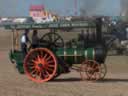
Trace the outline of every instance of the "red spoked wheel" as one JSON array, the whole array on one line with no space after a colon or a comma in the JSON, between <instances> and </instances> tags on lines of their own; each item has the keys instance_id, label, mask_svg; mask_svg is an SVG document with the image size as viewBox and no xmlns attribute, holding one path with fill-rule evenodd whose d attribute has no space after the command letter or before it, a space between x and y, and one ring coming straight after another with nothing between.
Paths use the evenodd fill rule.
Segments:
<instances>
[{"instance_id":1,"label":"red spoked wheel","mask_svg":"<svg viewBox=\"0 0 128 96\"><path fill-rule=\"evenodd\" d=\"M51 51L46 48L35 48L37 49L32 49L26 56L24 60L24 70L26 74L32 81L40 83L45 82L50 80L55 76L57 68L57 63L56 59L54 55Z\"/></svg>"},{"instance_id":2,"label":"red spoked wheel","mask_svg":"<svg viewBox=\"0 0 128 96\"><path fill-rule=\"evenodd\" d=\"M100 64L94 60L87 60L86 63L87 64L86 71L87 76L90 81L96 81L100 79L101 79L101 69L100 71L101 67L100 69Z\"/></svg>"}]
</instances>

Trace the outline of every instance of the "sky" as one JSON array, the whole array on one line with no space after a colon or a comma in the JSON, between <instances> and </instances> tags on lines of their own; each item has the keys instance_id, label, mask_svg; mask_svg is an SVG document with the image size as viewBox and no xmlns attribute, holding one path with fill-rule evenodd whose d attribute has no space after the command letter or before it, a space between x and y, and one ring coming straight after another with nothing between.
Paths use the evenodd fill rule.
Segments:
<instances>
[{"instance_id":1,"label":"sky","mask_svg":"<svg viewBox=\"0 0 128 96\"><path fill-rule=\"evenodd\" d=\"M52 11L60 15L65 16L70 15L74 15L75 11L76 11L74 1L76 0L0 0L0 16L29 16L29 9L30 5L36 5L40 4L44 5L47 10ZM77 11L79 16L81 7L84 8L89 15L103 15L112 16L116 16L120 15L121 6L120 5L120 0L77 0Z\"/></svg>"}]
</instances>

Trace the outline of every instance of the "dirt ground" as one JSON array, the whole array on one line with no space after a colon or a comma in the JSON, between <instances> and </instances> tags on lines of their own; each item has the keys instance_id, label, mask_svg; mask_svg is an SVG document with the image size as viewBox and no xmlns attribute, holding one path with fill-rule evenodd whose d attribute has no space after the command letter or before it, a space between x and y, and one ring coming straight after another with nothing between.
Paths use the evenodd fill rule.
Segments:
<instances>
[{"instance_id":1,"label":"dirt ground","mask_svg":"<svg viewBox=\"0 0 128 96\"><path fill-rule=\"evenodd\" d=\"M108 56L106 60L106 63L108 71L106 76L104 80L99 82L95 82L81 81L79 73L75 71L71 71L71 73L67 74L63 74L59 77L52 81L40 84L35 83L28 79L26 75L20 75L17 71L14 64L11 64L9 60L8 55L9 50L11 47L11 36L10 32L6 31L5 31L1 29L0 34L1 34L0 37L0 96L128 96L128 73L128 56Z\"/></svg>"}]
</instances>

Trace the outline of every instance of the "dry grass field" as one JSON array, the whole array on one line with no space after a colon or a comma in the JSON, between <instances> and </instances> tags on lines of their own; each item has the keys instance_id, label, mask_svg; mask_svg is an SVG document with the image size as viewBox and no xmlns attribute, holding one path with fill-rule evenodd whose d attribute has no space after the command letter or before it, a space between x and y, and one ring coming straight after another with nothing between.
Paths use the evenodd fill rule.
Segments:
<instances>
[{"instance_id":1,"label":"dry grass field","mask_svg":"<svg viewBox=\"0 0 128 96\"><path fill-rule=\"evenodd\" d=\"M11 47L11 32L6 31L1 29L0 34L0 96L128 96L128 56L108 56L106 60L106 63L108 71L106 76L104 80L99 82L95 82L81 81L79 73L75 71L71 71L71 73L67 74L63 74L59 77L54 80L55 81L50 81L45 83L39 84L35 83L28 79L26 75L20 75L17 71L14 64L11 64L9 60L8 55L9 50Z\"/></svg>"}]
</instances>

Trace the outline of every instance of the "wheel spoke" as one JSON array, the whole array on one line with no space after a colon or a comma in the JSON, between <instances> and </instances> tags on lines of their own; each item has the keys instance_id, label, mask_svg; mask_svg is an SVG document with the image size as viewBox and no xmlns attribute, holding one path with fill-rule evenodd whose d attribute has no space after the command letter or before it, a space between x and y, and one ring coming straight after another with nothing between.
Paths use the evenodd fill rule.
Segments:
<instances>
[{"instance_id":1,"label":"wheel spoke","mask_svg":"<svg viewBox=\"0 0 128 96\"><path fill-rule=\"evenodd\" d=\"M89 79L91 79L92 81L93 74L88 74Z\"/></svg>"},{"instance_id":2,"label":"wheel spoke","mask_svg":"<svg viewBox=\"0 0 128 96\"><path fill-rule=\"evenodd\" d=\"M44 59L46 59L48 55L49 54L45 54L43 58Z\"/></svg>"},{"instance_id":3,"label":"wheel spoke","mask_svg":"<svg viewBox=\"0 0 128 96\"><path fill-rule=\"evenodd\" d=\"M54 39L54 42L57 42L60 38L61 37L56 37L58 38Z\"/></svg>"},{"instance_id":4,"label":"wheel spoke","mask_svg":"<svg viewBox=\"0 0 128 96\"><path fill-rule=\"evenodd\" d=\"M48 74L45 69L43 71L42 70L43 78L46 78L44 79L49 78Z\"/></svg>"},{"instance_id":5,"label":"wheel spoke","mask_svg":"<svg viewBox=\"0 0 128 96\"><path fill-rule=\"evenodd\" d=\"M48 77L50 76L50 74L46 69L45 71Z\"/></svg>"},{"instance_id":6,"label":"wheel spoke","mask_svg":"<svg viewBox=\"0 0 128 96\"><path fill-rule=\"evenodd\" d=\"M49 39L50 42L54 41L52 39L52 37L50 33L49 35L47 35Z\"/></svg>"},{"instance_id":7,"label":"wheel spoke","mask_svg":"<svg viewBox=\"0 0 128 96\"><path fill-rule=\"evenodd\" d=\"M39 71L37 70L36 69L35 75L38 76L39 75Z\"/></svg>"},{"instance_id":8,"label":"wheel spoke","mask_svg":"<svg viewBox=\"0 0 128 96\"><path fill-rule=\"evenodd\" d=\"M40 70L39 75L40 79L42 79L42 72Z\"/></svg>"},{"instance_id":9,"label":"wheel spoke","mask_svg":"<svg viewBox=\"0 0 128 96\"><path fill-rule=\"evenodd\" d=\"M34 62L30 63L30 60L27 64L27 65L32 66L34 66L34 63L32 63Z\"/></svg>"},{"instance_id":10,"label":"wheel spoke","mask_svg":"<svg viewBox=\"0 0 128 96\"><path fill-rule=\"evenodd\" d=\"M31 74L33 74L37 71L36 70L35 68L32 72L31 70Z\"/></svg>"},{"instance_id":11,"label":"wheel spoke","mask_svg":"<svg viewBox=\"0 0 128 96\"><path fill-rule=\"evenodd\" d=\"M43 53L44 52L40 51L40 56L43 57Z\"/></svg>"},{"instance_id":12,"label":"wheel spoke","mask_svg":"<svg viewBox=\"0 0 128 96\"><path fill-rule=\"evenodd\" d=\"M35 66L28 66L32 69L35 69Z\"/></svg>"},{"instance_id":13,"label":"wheel spoke","mask_svg":"<svg viewBox=\"0 0 128 96\"><path fill-rule=\"evenodd\" d=\"M42 58L43 54L43 52L39 50L37 50L37 53L40 58Z\"/></svg>"},{"instance_id":14,"label":"wheel spoke","mask_svg":"<svg viewBox=\"0 0 128 96\"><path fill-rule=\"evenodd\" d=\"M94 62L93 61L92 68L95 68L96 67L96 63Z\"/></svg>"},{"instance_id":15,"label":"wheel spoke","mask_svg":"<svg viewBox=\"0 0 128 96\"><path fill-rule=\"evenodd\" d=\"M38 63L34 60L30 61L33 62L34 64Z\"/></svg>"},{"instance_id":16,"label":"wheel spoke","mask_svg":"<svg viewBox=\"0 0 128 96\"><path fill-rule=\"evenodd\" d=\"M41 62L40 57L38 54L37 58L38 62Z\"/></svg>"},{"instance_id":17,"label":"wheel spoke","mask_svg":"<svg viewBox=\"0 0 128 96\"><path fill-rule=\"evenodd\" d=\"M52 60L46 62L49 64L54 63L54 61Z\"/></svg>"},{"instance_id":18,"label":"wheel spoke","mask_svg":"<svg viewBox=\"0 0 128 96\"><path fill-rule=\"evenodd\" d=\"M96 72L95 72L93 76L92 80L97 80L97 76L98 76Z\"/></svg>"},{"instance_id":19,"label":"wheel spoke","mask_svg":"<svg viewBox=\"0 0 128 96\"><path fill-rule=\"evenodd\" d=\"M53 71L53 69L49 68L46 69L51 72Z\"/></svg>"},{"instance_id":20,"label":"wheel spoke","mask_svg":"<svg viewBox=\"0 0 128 96\"><path fill-rule=\"evenodd\" d=\"M46 58L47 61L51 59L51 56L50 56Z\"/></svg>"},{"instance_id":21,"label":"wheel spoke","mask_svg":"<svg viewBox=\"0 0 128 96\"><path fill-rule=\"evenodd\" d=\"M97 65L94 69L94 71L98 71L97 70L99 71L99 66Z\"/></svg>"},{"instance_id":22,"label":"wheel spoke","mask_svg":"<svg viewBox=\"0 0 128 96\"><path fill-rule=\"evenodd\" d=\"M95 75L96 73L96 80L98 80L102 77L101 76L100 72L96 72Z\"/></svg>"},{"instance_id":23,"label":"wheel spoke","mask_svg":"<svg viewBox=\"0 0 128 96\"><path fill-rule=\"evenodd\" d=\"M41 71L41 76L44 80L46 77L46 75L44 71Z\"/></svg>"},{"instance_id":24,"label":"wheel spoke","mask_svg":"<svg viewBox=\"0 0 128 96\"><path fill-rule=\"evenodd\" d=\"M50 67L54 68L56 66L48 64L48 67Z\"/></svg>"}]
</instances>

